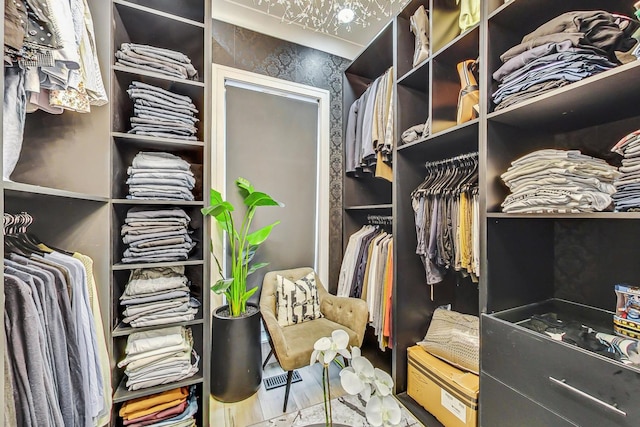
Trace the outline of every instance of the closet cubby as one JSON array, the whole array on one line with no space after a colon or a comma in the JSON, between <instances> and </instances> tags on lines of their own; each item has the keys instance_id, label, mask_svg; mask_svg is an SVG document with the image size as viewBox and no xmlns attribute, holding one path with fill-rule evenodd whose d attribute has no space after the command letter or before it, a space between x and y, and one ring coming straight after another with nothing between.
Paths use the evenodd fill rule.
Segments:
<instances>
[{"instance_id":1,"label":"closet cubby","mask_svg":"<svg viewBox=\"0 0 640 427\"><path fill-rule=\"evenodd\" d=\"M206 0L185 0L178 2L170 0L114 0L114 3L124 5L133 8L138 8L152 14L168 15L176 19L180 18L196 23L203 24L205 17L203 14L204 7Z\"/></svg>"},{"instance_id":2,"label":"closet cubby","mask_svg":"<svg viewBox=\"0 0 640 427\"><path fill-rule=\"evenodd\" d=\"M204 170L203 166L205 160L203 156L202 147L196 146L190 146L179 144L173 146L163 147L162 143L158 144L139 144L137 140L132 140L116 138L115 139L112 155L113 157L113 179L112 194L114 199L123 200L129 193L129 187L126 183L127 177L127 170L132 164L134 158L140 151L149 152L168 152L181 158L191 164L191 171L193 172L196 182L192 192L196 201L201 204L203 199L203 188L208 186L203 182L204 176ZM170 204L192 204L189 202L175 201ZM129 201L132 203L143 203L143 201Z\"/></svg>"},{"instance_id":3,"label":"closet cubby","mask_svg":"<svg viewBox=\"0 0 640 427\"><path fill-rule=\"evenodd\" d=\"M399 80L408 73L413 70L421 68L428 63L428 58L423 61L414 68L413 65L413 60L415 49L415 36L411 30L411 17L420 6L424 6L428 16L430 15L429 10L429 0L413 0L400 12L396 19L397 33L396 39L397 59L397 73Z\"/></svg>"},{"instance_id":4,"label":"closet cubby","mask_svg":"<svg viewBox=\"0 0 640 427\"><path fill-rule=\"evenodd\" d=\"M457 1L451 0L431 0L431 6L430 21L431 25L430 40L432 54L436 54L448 44L459 36L461 32L459 27L460 7Z\"/></svg>"},{"instance_id":5,"label":"closet cubby","mask_svg":"<svg viewBox=\"0 0 640 427\"><path fill-rule=\"evenodd\" d=\"M113 85L113 101L114 107L112 121L112 129L116 132L125 133L131 128L130 119L133 115L134 106L134 102L129 96L127 90L133 81L137 81L161 88L180 95L189 96L199 112L195 116L201 120L195 124L198 131L196 134L198 141L179 140L185 143L196 142L201 142L204 137L203 121L204 105L205 101L204 96L204 87L198 82L193 82L188 80L170 79L142 74L132 69L125 71L120 67L116 66L112 77ZM166 139L163 137L155 137L159 140Z\"/></svg>"},{"instance_id":6,"label":"closet cubby","mask_svg":"<svg viewBox=\"0 0 640 427\"><path fill-rule=\"evenodd\" d=\"M188 56L198 73L198 81L204 81L205 64L204 60L205 54L204 48L205 44L205 27L203 23L192 22L165 14L154 13L153 9L149 10L132 7L125 1L114 0L113 16L114 22L114 33L113 54L119 49L122 43L134 43L169 49L183 53Z\"/></svg>"},{"instance_id":7,"label":"closet cubby","mask_svg":"<svg viewBox=\"0 0 640 427\"><path fill-rule=\"evenodd\" d=\"M129 400L147 396L180 387L203 383L204 379L202 370L203 346L203 341L195 338L203 335L203 325L195 323L185 327L192 329L192 334L194 338L194 344L193 348L200 358L199 367L199 371L192 376L183 380L176 382L164 384L137 390L128 390L126 386L127 377L124 373L124 369L119 369L114 372L113 382L114 386L114 394L113 398L114 404L114 408L118 404ZM114 336L113 353L116 363L124 359L128 336ZM113 421L121 422L120 417L114 417ZM166 328L165 324L154 329ZM198 411L202 413L202 406L200 406ZM205 400L209 398L208 394Z\"/></svg>"},{"instance_id":8,"label":"closet cubby","mask_svg":"<svg viewBox=\"0 0 640 427\"><path fill-rule=\"evenodd\" d=\"M196 244L189 256L189 260L203 260L203 250L207 249L207 244L203 240L203 219L198 206L178 206L170 204L162 205L154 204L147 206L151 209L157 208L162 209L163 207L170 208L178 207L184 210L187 215L192 219L187 228L191 232L190 236ZM120 265L123 253L128 246L122 242L122 238L120 234L120 228L124 222L127 212L134 205L122 204L118 204L113 206L114 218L114 230L112 243L113 251L113 258L116 265ZM155 263L150 263L146 265L152 267ZM135 206L145 206L140 203Z\"/></svg>"},{"instance_id":9,"label":"closet cubby","mask_svg":"<svg viewBox=\"0 0 640 427\"><path fill-rule=\"evenodd\" d=\"M123 315L122 316L123 308L120 304L119 297L123 294L130 277L132 270L118 270L113 272L113 284L112 311L113 315L111 328L113 329L113 336L126 336L134 332L155 329L156 327L133 328L126 324L122 323ZM202 275L202 268L197 265L187 265L185 268L185 276L189 279L190 285L191 297L197 299L202 305L204 292L208 292L208 288L204 282ZM201 308L193 321L183 322L177 323L186 325L200 323L203 321L203 314Z\"/></svg>"},{"instance_id":10,"label":"closet cubby","mask_svg":"<svg viewBox=\"0 0 640 427\"><path fill-rule=\"evenodd\" d=\"M398 104L400 107L397 111L397 125L399 134L416 125L425 123L429 117L429 89L428 85L429 79L429 67L425 66L420 69L420 73L417 72L410 75L396 86ZM403 145L402 141L398 137L398 144ZM421 73L423 69L426 73ZM424 134L421 139L425 139ZM403 106L411 106L410 108Z\"/></svg>"},{"instance_id":11,"label":"closet cubby","mask_svg":"<svg viewBox=\"0 0 640 427\"><path fill-rule=\"evenodd\" d=\"M456 120L459 93L461 89L461 81L456 67L459 62L478 59L479 53L479 27L476 26L455 40L445 49L433 56L432 64L432 89L433 93L432 102L432 133L437 133L457 125Z\"/></svg>"}]
</instances>

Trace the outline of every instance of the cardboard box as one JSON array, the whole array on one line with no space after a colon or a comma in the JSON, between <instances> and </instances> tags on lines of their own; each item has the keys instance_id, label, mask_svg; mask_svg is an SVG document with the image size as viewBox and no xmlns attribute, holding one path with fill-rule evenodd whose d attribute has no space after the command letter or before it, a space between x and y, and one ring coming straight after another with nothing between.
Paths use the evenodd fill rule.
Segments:
<instances>
[{"instance_id":1,"label":"cardboard box","mask_svg":"<svg viewBox=\"0 0 640 427\"><path fill-rule=\"evenodd\" d=\"M479 377L472 373L462 371L431 355L418 345L408 348L408 395L421 405L434 416L446 427L476 427L478 422L477 418L479 386Z\"/></svg>"},{"instance_id":2,"label":"cardboard box","mask_svg":"<svg viewBox=\"0 0 640 427\"><path fill-rule=\"evenodd\" d=\"M640 288L636 287L632 287L625 285L615 285L615 290L617 301L616 308L616 312L614 316L614 328L617 333L635 338L640 337Z\"/></svg>"}]
</instances>

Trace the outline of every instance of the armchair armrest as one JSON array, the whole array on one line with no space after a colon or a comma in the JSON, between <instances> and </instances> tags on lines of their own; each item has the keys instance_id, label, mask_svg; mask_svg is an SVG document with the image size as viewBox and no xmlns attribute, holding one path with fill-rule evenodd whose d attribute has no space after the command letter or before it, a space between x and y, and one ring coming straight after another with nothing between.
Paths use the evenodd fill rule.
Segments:
<instances>
[{"instance_id":1,"label":"armchair armrest","mask_svg":"<svg viewBox=\"0 0 640 427\"><path fill-rule=\"evenodd\" d=\"M284 336L282 329L277 320L273 312L265 310L261 310L261 315L270 338L272 342L272 348L279 360L278 353L284 350L285 354L280 356L285 356L288 352L286 346Z\"/></svg>"},{"instance_id":2,"label":"armchair armrest","mask_svg":"<svg viewBox=\"0 0 640 427\"><path fill-rule=\"evenodd\" d=\"M323 295L320 307L320 310L327 319L347 327L354 331L357 335L358 339L358 346L362 345L365 330L368 319L368 308L365 301L358 298L340 297L327 293Z\"/></svg>"}]
</instances>

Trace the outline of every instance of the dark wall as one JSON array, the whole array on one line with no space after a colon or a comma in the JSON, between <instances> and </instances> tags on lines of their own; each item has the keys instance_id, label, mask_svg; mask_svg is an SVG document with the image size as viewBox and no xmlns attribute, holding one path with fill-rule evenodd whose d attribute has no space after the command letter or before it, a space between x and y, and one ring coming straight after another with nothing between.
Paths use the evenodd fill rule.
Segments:
<instances>
[{"instance_id":1,"label":"dark wall","mask_svg":"<svg viewBox=\"0 0 640 427\"><path fill-rule=\"evenodd\" d=\"M330 139L331 143L330 160L330 182L329 277L330 283L324 285L328 288L337 283L342 256L342 205L343 165L342 146L343 142L342 103L342 74L350 62L346 59L318 50L275 38L220 21L213 20L213 62L219 64L328 90L330 94Z\"/></svg>"}]
</instances>

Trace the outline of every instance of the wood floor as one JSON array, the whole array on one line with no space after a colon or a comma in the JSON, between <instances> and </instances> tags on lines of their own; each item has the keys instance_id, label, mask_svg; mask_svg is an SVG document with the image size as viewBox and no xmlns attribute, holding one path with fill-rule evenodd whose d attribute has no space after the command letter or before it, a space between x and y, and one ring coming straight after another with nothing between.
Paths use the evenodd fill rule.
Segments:
<instances>
[{"instance_id":1,"label":"wood floor","mask_svg":"<svg viewBox=\"0 0 640 427\"><path fill-rule=\"evenodd\" d=\"M282 408L284 401L285 386L266 391L263 383L258 392L248 399L237 403L222 403L211 398L210 413L210 426L215 427L246 427L255 423L276 417L282 414ZM287 408L287 412L291 412L323 402L322 385L322 368L320 363L297 370L303 381L292 384ZM340 384L339 374L340 368L334 364L330 368L331 397L336 398L345 394ZM284 373L273 357L271 363L267 365L263 373L264 378Z\"/></svg>"}]
</instances>

